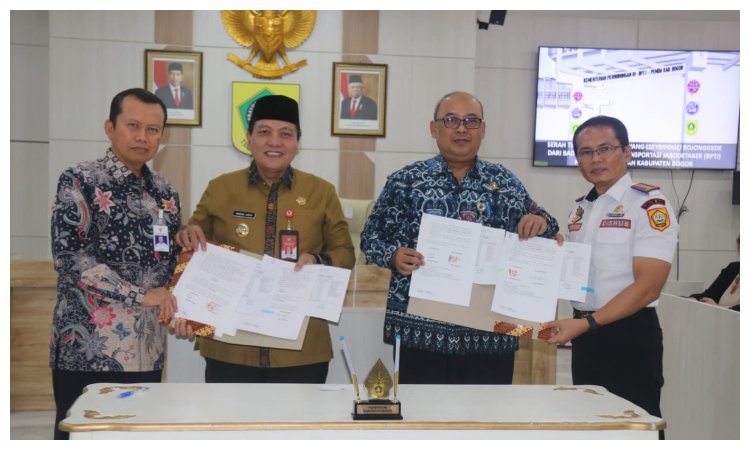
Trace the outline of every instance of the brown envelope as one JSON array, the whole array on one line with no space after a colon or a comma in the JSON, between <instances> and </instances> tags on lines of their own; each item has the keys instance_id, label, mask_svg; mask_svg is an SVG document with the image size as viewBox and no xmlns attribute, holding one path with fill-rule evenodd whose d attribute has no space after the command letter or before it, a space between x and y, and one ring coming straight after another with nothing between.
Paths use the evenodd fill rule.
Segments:
<instances>
[{"instance_id":1,"label":"brown envelope","mask_svg":"<svg viewBox=\"0 0 750 450\"><path fill-rule=\"evenodd\" d=\"M538 339L548 339L550 330L543 327L538 323L523 320L491 311L491 307L495 286L473 284L470 303L468 307L443 303L414 297L410 297L407 313L485 331Z\"/></svg>"}]
</instances>

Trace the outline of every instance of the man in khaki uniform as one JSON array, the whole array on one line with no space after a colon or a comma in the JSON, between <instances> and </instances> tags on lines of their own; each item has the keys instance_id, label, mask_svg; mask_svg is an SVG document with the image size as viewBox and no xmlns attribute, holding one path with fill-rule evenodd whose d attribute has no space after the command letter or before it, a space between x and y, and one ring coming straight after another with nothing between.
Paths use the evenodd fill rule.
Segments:
<instances>
[{"instance_id":1,"label":"man in khaki uniform","mask_svg":"<svg viewBox=\"0 0 750 450\"><path fill-rule=\"evenodd\" d=\"M297 102L285 96L273 95L257 100L251 112L247 137L254 158L249 168L221 175L210 182L187 225L178 232L176 240L181 246L197 250L205 247L207 239L235 246L254 253L275 256L292 253L297 257L297 270L307 264L324 264L351 269L355 260L353 246L341 205L332 184L314 175L292 168L291 163L298 152L299 139L301 134ZM332 347L327 321L311 317L301 350L285 350L230 344L199 337L197 346L206 361L205 382L252 382L325 383L332 352ZM280 238L289 225L298 233L298 239L282 252ZM174 333L179 337L193 338L192 329L183 321L177 321Z\"/></svg>"}]
</instances>

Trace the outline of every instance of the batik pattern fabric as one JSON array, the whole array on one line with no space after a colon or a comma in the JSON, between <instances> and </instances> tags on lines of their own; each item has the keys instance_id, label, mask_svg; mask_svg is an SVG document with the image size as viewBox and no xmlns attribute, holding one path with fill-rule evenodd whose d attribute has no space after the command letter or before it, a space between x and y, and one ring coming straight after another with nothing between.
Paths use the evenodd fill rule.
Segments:
<instances>
[{"instance_id":1,"label":"batik pattern fabric","mask_svg":"<svg viewBox=\"0 0 750 450\"><path fill-rule=\"evenodd\" d=\"M103 158L92 162L83 162L66 170L61 174L52 208L51 235L54 266L58 274L57 294L50 345L50 365L53 369L76 371L153 371L163 369L166 329L158 323L160 308L141 306L148 289L167 286L176 264L178 252L174 237L180 225L179 195L166 179L143 166L140 179L109 149ZM169 235L170 252L155 252L153 226L160 223L160 210Z\"/></svg>"},{"instance_id":2,"label":"batik pattern fabric","mask_svg":"<svg viewBox=\"0 0 750 450\"><path fill-rule=\"evenodd\" d=\"M503 166L477 159L475 165L459 183L453 175L443 157L438 156L412 164L390 175L361 234L361 247L368 261L392 270L388 295L384 328L384 342L393 343L396 335L401 334L402 346L446 354L503 354L518 350L518 341L516 337L469 328L408 314L410 276L404 276L392 268L391 261L394 254L400 247L415 248L422 215L427 214L480 223L486 226L517 232L518 223L525 214L535 214L544 217L549 225L543 237L554 237L558 231L558 223L546 211L535 203L519 179Z\"/></svg>"}]
</instances>

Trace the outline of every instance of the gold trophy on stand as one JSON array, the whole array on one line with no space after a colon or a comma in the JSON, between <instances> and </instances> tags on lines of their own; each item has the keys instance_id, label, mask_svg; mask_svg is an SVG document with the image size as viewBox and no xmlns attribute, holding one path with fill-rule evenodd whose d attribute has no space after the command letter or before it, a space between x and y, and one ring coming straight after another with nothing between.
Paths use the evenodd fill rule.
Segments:
<instances>
[{"instance_id":1,"label":"gold trophy on stand","mask_svg":"<svg viewBox=\"0 0 750 450\"><path fill-rule=\"evenodd\" d=\"M354 402L354 409L352 416L354 420L402 420L401 403L397 398L398 386L398 371L400 351L400 336L396 336L396 353L394 379L392 379L382 361L378 359L365 380L365 385L367 392L367 399L363 400L360 396L359 385L357 377L344 337L340 335L340 340L347 365L350 372L356 398ZM394 398L390 399L390 390L393 386L394 392Z\"/></svg>"}]
</instances>

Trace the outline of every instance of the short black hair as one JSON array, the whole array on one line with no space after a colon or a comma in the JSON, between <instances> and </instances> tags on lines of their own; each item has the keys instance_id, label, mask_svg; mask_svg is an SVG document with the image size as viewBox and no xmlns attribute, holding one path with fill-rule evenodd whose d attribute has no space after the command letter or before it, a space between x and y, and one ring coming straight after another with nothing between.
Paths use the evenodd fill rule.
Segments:
<instances>
[{"instance_id":1,"label":"short black hair","mask_svg":"<svg viewBox=\"0 0 750 450\"><path fill-rule=\"evenodd\" d=\"M110 108L109 120L113 125L116 125L116 119L122 112L122 104L125 98L129 96L133 96L144 103L160 105L164 114L164 119L163 126L166 126L167 116L167 109L164 103L154 94L142 88L131 88L118 93L112 100Z\"/></svg>"},{"instance_id":2,"label":"short black hair","mask_svg":"<svg viewBox=\"0 0 750 450\"><path fill-rule=\"evenodd\" d=\"M479 103L480 107L480 111L483 119L484 118L484 114L482 102L474 95L467 92L459 91L452 91L445 95L440 98L435 107L433 116L433 120L437 120L437 116L439 108L444 101L449 97L459 94L463 94L471 97Z\"/></svg>"},{"instance_id":3,"label":"short black hair","mask_svg":"<svg viewBox=\"0 0 750 450\"><path fill-rule=\"evenodd\" d=\"M572 139L575 153L577 155L578 147L577 138L580 133L587 128L592 127L606 127L611 128L614 132L615 136L618 140L620 145L625 146L629 145L629 140L627 128L619 119L608 116L601 115L590 118L584 122L584 123L577 127Z\"/></svg>"}]
</instances>

